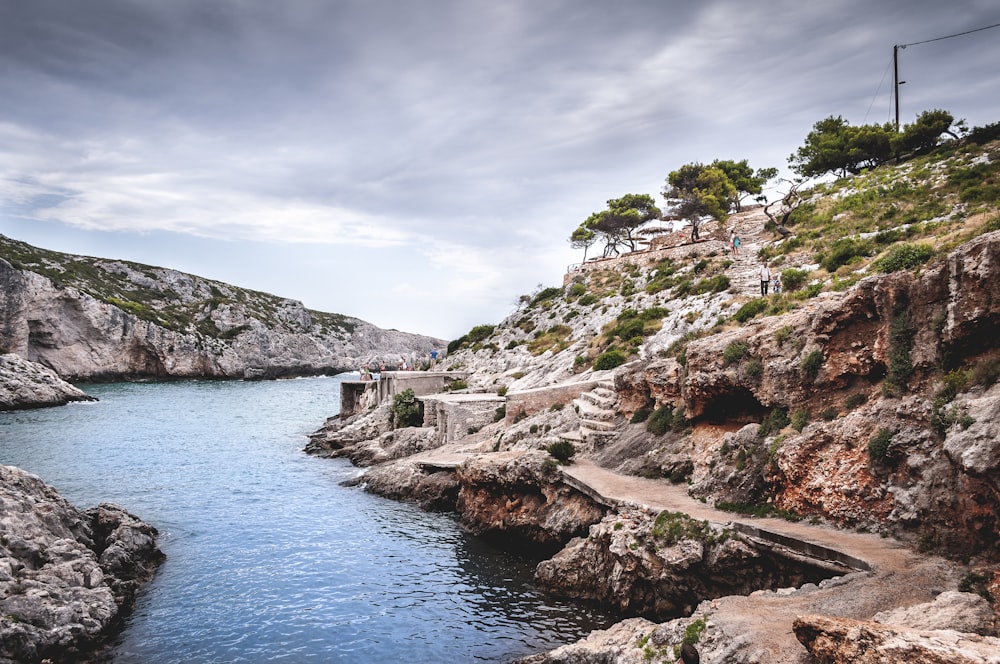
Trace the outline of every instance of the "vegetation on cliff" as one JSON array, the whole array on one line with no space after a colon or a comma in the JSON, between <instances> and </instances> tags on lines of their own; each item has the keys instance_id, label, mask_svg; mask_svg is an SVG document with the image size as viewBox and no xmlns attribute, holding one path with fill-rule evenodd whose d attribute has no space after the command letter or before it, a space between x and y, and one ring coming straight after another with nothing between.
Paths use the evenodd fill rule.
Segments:
<instances>
[{"instance_id":1,"label":"vegetation on cliff","mask_svg":"<svg viewBox=\"0 0 1000 664\"><path fill-rule=\"evenodd\" d=\"M282 310L287 307L287 300L280 297L162 268L127 261L103 259L67 254L40 248L0 235L0 256L17 269L35 272L46 277L59 287L73 288L98 300L115 306L139 318L169 330L219 339L230 339L247 330L246 324L221 329L211 314L220 308L238 306L245 310L248 317L267 322L289 332L305 331L298 321L282 315ZM345 336L353 333L359 321L344 315L308 310L311 322L326 334Z\"/></svg>"}]
</instances>

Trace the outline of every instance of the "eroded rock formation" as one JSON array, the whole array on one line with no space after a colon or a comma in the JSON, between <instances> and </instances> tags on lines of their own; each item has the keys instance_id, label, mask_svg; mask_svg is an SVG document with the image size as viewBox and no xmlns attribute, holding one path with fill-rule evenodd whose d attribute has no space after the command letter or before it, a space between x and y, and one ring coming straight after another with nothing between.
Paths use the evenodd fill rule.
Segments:
<instances>
[{"instance_id":1,"label":"eroded rock formation","mask_svg":"<svg viewBox=\"0 0 1000 664\"><path fill-rule=\"evenodd\" d=\"M0 465L0 661L5 662L75 662L106 641L133 607L135 594L141 583L150 577L164 557L156 545L157 530L115 505L106 504L84 511L75 508L40 479L17 468Z\"/></svg>"},{"instance_id":2,"label":"eroded rock formation","mask_svg":"<svg viewBox=\"0 0 1000 664\"><path fill-rule=\"evenodd\" d=\"M14 354L0 355L0 411L63 405L75 401L93 401L94 399L72 385L63 380L51 370L38 364L30 362Z\"/></svg>"}]
</instances>

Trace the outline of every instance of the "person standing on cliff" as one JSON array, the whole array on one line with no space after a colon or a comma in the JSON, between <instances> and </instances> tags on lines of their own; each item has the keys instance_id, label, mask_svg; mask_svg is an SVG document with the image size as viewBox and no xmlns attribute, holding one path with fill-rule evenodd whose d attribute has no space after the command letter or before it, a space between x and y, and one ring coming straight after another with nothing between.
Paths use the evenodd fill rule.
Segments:
<instances>
[{"instance_id":1,"label":"person standing on cliff","mask_svg":"<svg viewBox=\"0 0 1000 664\"><path fill-rule=\"evenodd\" d=\"M761 295L765 297L768 293L768 289L771 278L771 273L766 262L763 262L759 270Z\"/></svg>"}]
</instances>

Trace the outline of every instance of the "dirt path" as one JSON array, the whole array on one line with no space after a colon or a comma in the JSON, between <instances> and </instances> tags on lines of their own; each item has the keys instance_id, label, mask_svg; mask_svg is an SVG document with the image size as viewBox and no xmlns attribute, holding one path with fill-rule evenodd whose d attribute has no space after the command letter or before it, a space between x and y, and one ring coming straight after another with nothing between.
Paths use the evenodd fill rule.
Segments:
<instances>
[{"instance_id":1,"label":"dirt path","mask_svg":"<svg viewBox=\"0 0 1000 664\"><path fill-rule=\"evenodd\" d=\"M805 652L791 631L795 617L807 614L821 614L867 620L880 611L931 601L938 593L957 587L958 573L950 563L914 552L898 541L871 534L863 534L800 522L796 523L774 518L743 518L713 508L687 495L686 488L659 481L620 475L582 459L563 470L565 474L590 487L608 501L637 504L656 510L678 511L716 523L742 523L798 540L830 548L866 562L871 568L871 572L857 572L845 577L845 582L791 592L761 592L746 596L731 596L714 600L712 620L727 634L752 634L754 649L759 650L762 662L801 662Z\"/></svg>"},{"instance_id":2,"label":"dirt path","mask_svg":"<svg viewBox=\"0 0 1000 664\"><path fill-rule=\"evenodd\" d=\"M721 524L743 524L836 551L865 562L871 570L847 574L838 582L792 590L758 592L748 596L730 596L713 600L711 621L720 632L751 639L750 649L759 654L758 661L770 664L804 662L805 651L794 635L792 625L796 617L808 614L819 614L869 620L877 612L932 601L940 592L957 588L959 573L953 564L917 553L895 540L874 535L838 530L831 527L771 518L748 518L721 511L688 496L685 486L620 474L605 469L586 459L578 459L562 470L570 483L606 504L628 503L653 509L683 512L695 518ZM472 455L467 450L441 449L416 455L413 459L430 466L455 467Z\"/></svg>"}]
</instances>

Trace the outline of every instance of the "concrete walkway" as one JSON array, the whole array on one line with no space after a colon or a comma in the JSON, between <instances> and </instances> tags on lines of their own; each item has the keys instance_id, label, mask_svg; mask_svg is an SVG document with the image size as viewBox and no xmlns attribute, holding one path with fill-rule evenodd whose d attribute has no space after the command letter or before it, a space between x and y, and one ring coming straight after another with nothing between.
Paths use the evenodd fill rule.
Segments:
<instances>
[{"instance_id":1,"label":"concrete walkway","mask_svg":"<svg viewBox=\"0 0 1000 664\"><path fill-rule=\"evenodd\" d=\"M757 532L757 539L765 544L784 543L793 554L805 554L821 564L841 567L845 582L781 592L762 591L746 596L728 596L711 601L711 621L726 634L746 635L752 642L751 650L760 654L758 661L772 663L800 663L805 652L793 633L792 624L796 617L808 614L819 614L868 620L877 612L932 601L941 591L956 589L959 574L954 564L917 553L896 540L819 525L772 518L748 518L721 511L688 496L685 485L672 485L665 481L622 475L600 467L586 459L578 459L562 470L567 483L605 505L630 504L658 511L667 510L685 513L696 519L732 526L749 533ZM425 467L442 468L456 467L475 454L454 449L429 451L415 456L413 460Z\"/></svg>"}]
</instances>

